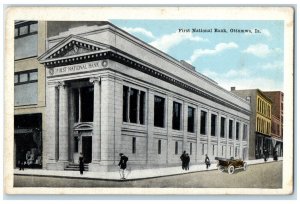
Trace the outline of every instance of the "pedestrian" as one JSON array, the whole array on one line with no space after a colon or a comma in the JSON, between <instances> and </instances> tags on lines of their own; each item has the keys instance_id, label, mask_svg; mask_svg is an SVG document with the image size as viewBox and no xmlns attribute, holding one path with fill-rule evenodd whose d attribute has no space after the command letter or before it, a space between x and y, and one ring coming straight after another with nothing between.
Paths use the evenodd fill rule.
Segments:
<instances>
[{"instance_id":1,"label":"pedestrian","mask_svg":"<svg viewBox=\"0 0 300 204\"><path fill-rule=\"evenodd\" d=\"M273 159L274 161L278 161L278 157L276 149L274 152Z\"/></svg>"},{"instance_id":2,"label":"pedestrian","mask_svg":"<svg viewBox=\"0 0 300 204\"><path fill-rule=\"evenodd\" d=\"M80 153L79 160L79 166L80 174L83 175L84 167L84 158L82 153Z\"/></svg>"},{"instance_id":3,"label":"pedestrian","mask_svg":"<svg viewBox=\"0 0 300 204\"><path fill-rule=\"evenodd\" d=\"M185 164L185 170L189 170L190 157L188 153L187 153L185 157L185 161L186 159Z\"/></svg>"},{"instance_id":4,"label":"pedestrian","mask_svg":"<svg viewBox=\"0 0 300 204\"><path fill-rule=\"evenodd\" d=\"M21 150L21 153L19 163L20 161L19 166L19 170L23 170L24 171L25 162L26 160L26 156L24 150Z\"/></svg>"},{"instance_id":5,"label":"pedestrian","mask_svg":"<svg viewBox=\"0 0 300 204\"><path fill-rule=\"evenodd\" d=\"M126 179L125 176L127 165L128 157L126 156L122 153L120 153L119 156L120 156L120 160L118 166L120 167L120 171L121 179Z\"/></svg>"},{"instance_id":6,"label":"pedestrian","mask_svg":"<svg viewBox=\"0 0 300 204\"><path fill-rule=\"evenodd\" d=\"M210 165L211 165L210 160L207 154L206 155L205 159L206 169L208 169Z\"/></svg>"},{"instance_id":7,"label":"pedestrian","mask_svg":"<svg viewBox=\"0 0 300 204\"><path fill-rule=\"evenodd\" d=\"M265 149L263 150L264 158L265 163L268 159L268 153L267 149Z\"/></svg>"},{"instance_id":8,"label":"pedestrian","mask_svg":"<svg viewBox=\"0 0 300 204\"><path fill-rule=\"evenodd\" d=\"M185 170L186 166L186 151L183 151L182 156L181 154L180 158L182 162L182 170Z\"/></svg>"}]
</instances>

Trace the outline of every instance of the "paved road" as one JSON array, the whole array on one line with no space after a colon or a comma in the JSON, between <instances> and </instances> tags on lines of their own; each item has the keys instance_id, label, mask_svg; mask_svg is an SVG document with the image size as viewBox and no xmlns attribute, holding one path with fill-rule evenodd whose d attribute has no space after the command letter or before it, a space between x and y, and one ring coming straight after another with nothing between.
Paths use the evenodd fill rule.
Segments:
<instances>
[{"instance_id":1,"label":"paved road","mask_svg":"<svg viewBox=\"0 0 300 204\"><path fill-rule=\"evenodd\" d=\"M218 187L225 188L229 187L236 188L281 188L282 184L282 161L262 164L250 165L246 171L241 170L237 170L234 174L230 175L225 172L220 172L216 170L201 172L172 176L131 181L109 181L85 179L63 178L40 177L34 176L15 176L14 185L16 187L153 187L170 188L174 187L187 188L214 188Z\"/></svg>"}]
</instances>

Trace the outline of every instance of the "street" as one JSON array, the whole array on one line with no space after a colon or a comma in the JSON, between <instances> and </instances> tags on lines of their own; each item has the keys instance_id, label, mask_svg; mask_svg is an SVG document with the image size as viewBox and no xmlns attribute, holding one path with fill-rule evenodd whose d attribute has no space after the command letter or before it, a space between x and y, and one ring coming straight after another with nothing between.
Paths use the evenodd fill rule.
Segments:
<instances>
[{"instance_id":1,"label":"street","mask_svg":"<svg viewBox=\"0 0 300 204\"><path fill-rule=\"evenodd\" d=\"M264 164L249 165L247 170L237 170L234 174L230 175L226 172L220 172L216 170L192 173L179 175L145 179L128 181L109 181L105 180L83 179L68 178L46 177L15 175L14 178L14 187L139 187L144 188L151 187L170 188L174 187L181 188L229 188L227 187L236 188L281 188L282 184L282 161L277 161L279 162L263 163Z\"/></svg>"}]
</instances>

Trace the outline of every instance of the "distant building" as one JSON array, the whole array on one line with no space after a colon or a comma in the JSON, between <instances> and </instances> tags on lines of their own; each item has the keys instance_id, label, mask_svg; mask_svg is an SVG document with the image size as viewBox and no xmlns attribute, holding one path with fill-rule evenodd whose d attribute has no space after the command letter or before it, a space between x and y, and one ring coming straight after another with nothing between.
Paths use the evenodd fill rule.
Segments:
<instances>
[{"instance_id":1,"label":"distant building","mask_svg":"<svg viewBox=\"0 0 300 204\"><path fill-rule=\"evenodd\" d=\"M283 117L284 95L282 92L278 91L273 91L271 92L263 92L264 94L265 95L272 100L272 123L271 134L273 141L273 146L274 146L276 150L278 155L281 156L283 155Z\"/></svg>"},{"instance_id":2,"label":"distant building","mask_svg":"<svg viewBox=\"0 0 300 204\"><path fill-rule=\"evenodd\" d=\"M268 151L270 156L272 156L274 146L272 143L271 130L272 122L271 124L272 116L271 118L272 103L271 99L266 96L263 92L258 89L240 90L236 90L235 87L231 87L231 92L236 94L241 97L249 101L250 101L252 113L250 121L249 149L249 159L258 159L263 158L263 152L265 148Z\"/></svg>"}]
</instances>

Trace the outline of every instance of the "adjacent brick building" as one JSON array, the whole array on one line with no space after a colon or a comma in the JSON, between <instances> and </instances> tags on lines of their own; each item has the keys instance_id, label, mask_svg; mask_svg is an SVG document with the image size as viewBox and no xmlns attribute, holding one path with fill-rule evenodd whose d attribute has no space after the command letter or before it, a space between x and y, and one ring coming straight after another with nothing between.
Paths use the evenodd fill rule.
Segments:
<instances>
[{"instance_id":1,"label":"adjacent brick building","mask_svg":"<svg viewBox=\"0 0 300 204\"><path fill-rule=\"evenodd\" d=\"M273 146L272 148L271 127L271 113L272 101L268 97L263 94L263 92L258 89L241 90L237 90L233 86L230 91L243 98L244 98L250 102L251 106L252 113L250 119L250 123L249 148L249 159L258 159L263 158L264 154L263 153L265 148L272 156Z\"/></svg>"},{"instance_id":2,"label":"adjacent brick building","mask_svg":"<svg viewBox=\"0 0 300 204\"><path fill-rule=\"evenodd\" d=\"M273 143L275 144L273 144L279 156L282 156L283 154L283 111L284 99L284 95L282 92L278 91L273 91L271 92L263 92L264 94L265 95L272 100L272 122L271 135L274 140Z\"/></svg>"}]
</instances>

